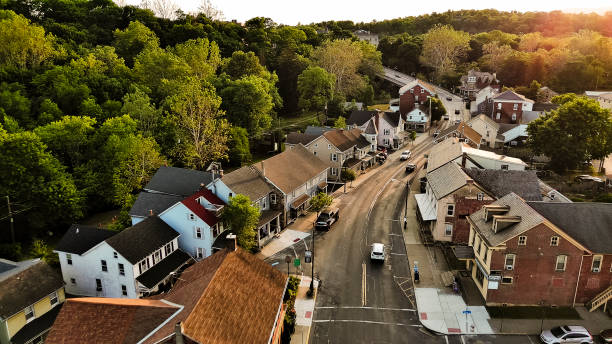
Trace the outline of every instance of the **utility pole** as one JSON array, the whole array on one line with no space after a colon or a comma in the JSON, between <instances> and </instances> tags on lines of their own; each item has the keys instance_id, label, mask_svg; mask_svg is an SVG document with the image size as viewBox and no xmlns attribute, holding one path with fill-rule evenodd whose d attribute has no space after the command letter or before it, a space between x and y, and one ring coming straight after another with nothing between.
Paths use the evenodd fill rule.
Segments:
<instances>
[{"instance_id":1,"label":"utility pole","mask_svg":"<svg viewBox=\"0 0 612 344\"><path fill-rule=\"evenodd\" d=\"M10 199L9 195L6 195L7 205L8 209L8 213L10 220L10 228L12 244L15 244L15 238L14 225L14 221L12 212L11 208Z\"/></svg>"}]
</instances>

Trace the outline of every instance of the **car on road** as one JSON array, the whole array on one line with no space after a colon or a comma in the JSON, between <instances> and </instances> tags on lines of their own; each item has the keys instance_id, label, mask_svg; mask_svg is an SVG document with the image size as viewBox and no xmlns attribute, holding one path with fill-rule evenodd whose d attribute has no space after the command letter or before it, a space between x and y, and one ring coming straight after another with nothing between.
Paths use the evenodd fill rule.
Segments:
<instances>
[{"instance_id":1,"label":"car on road","mask_svg":"<svg viewBox=\"0 0 612 344\"><path fill-rule=\"evenodd\" d=\"M455 124L460 124L461 122L461 120L460 119L456 119L455 122Z\"/></svg>"},{"instance_id":2,"label":"car on road","mask_svg":"<svg viewBox=\"0 0 612 344\"><path fill-rule=\"evenodd\" d=\"M339 216L339 209L335 207L328 207L321 211L315 223L315 228L323 230L329 230L334 223L338 220Z\"/></svg>"},{"instance_id":3,"label":"car on road","mask_svg":"<svg viewBox=\"0 0 612 344\"><path fill-rule=\"evenodd\" d=\"M448 101L452 101L452 97L448 96L450 97L446 97L447 102Z\"/></svg>"},{"instance_id":4,"label":"car on road","mask_svg":"<svg viewBox=\"0 0 612 344\"><path fill-rule=\"evenodd\" d=\"M455 109L454 112L456 114L460 114L460 110L459 109Z\"/></svg>"},{"instance_id":5,"label":"car on road","mask_svg":"<svg viewBox=\"0 0 612 344\"><path fill-rule=\"evenodd\" d=\"M449 116L447 115L445 115L441 118L443 118L443 120L449 120Z\"/></svg>"},{"instance_id":6,"label":"car on road","mask_svg":"<svg viewBox=\"0 0 612 344\"><path fill-rule=\"evenodd\" d=\"M541 332L540 339L543 343L551 344L572 343L577 343L584 344L593 343L593 338L589 332L584 327L580 326L563 325L547 330Z\"/></svg>"},{"instance_id":7,"label":"car on road","mask_svg":"<svg viewBox=\"0 0 612 344\"><path fill-rule=\"evenodd\" d=\"M606 329L602 331L601 331L600 335L604 341L604 342L608 343L612 343L612 329Z\"/></svg>"},{"instance_id":8,"label":"car on road","mask_svg":"<svg viewBox=\"0 0 612 344\"><path fill-rule=\"evenodd\" d=\"M372 261L383 261L383 263L385 259L384 244L380 243L373 243L371 246L371 250L370 257Z\"/></svg>"},{"instance_id":9,"label":"car on road","mask_svg":"<svg viewBox=\"0 0 612 344\"><path fill-rule=\"evenodd\" d=\"M405 169L406 173L411 173L416 169L416 165L411 163L410 163L406 165Z\"/></svg>"},{"instance_id":10,"label":"car on road","mask_svg":"<svg viewBox=\"0 0 612 344\"><path fill-rule=\"evenodd\" d=\"M408 160L411 156L411 152L410 150L406 150L405 152L404 150L400 156L400 161Z\"/></svg>"},{"instance_id":11,"label":"car on road","mask_svg":"<svg viewBox=\"0 0 612 344\"><path fill-rule=\"evenodd\" d=\"M600 183L603 181L600 178L588 175L579 175L575 177L574 180L579 183L586 182L593 182Z\"/></svg>"},{"instance_id":12,"label":"car on road","mask_svg":"<svg viewBox=\"0 0 612 344\"><path fill-rule=\"evenodd\" d=\"M433 138L437 138L439 136L440 132L441 131L437 130L433 133Z\"/></svg>"}]
</instances>

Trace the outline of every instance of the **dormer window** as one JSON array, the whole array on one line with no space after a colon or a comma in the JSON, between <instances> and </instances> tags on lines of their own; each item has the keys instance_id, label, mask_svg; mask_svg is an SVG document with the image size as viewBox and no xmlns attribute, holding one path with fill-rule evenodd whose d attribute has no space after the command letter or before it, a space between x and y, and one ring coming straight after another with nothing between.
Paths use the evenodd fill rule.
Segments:
<instances>
[{"instance_id":1,"label":"dormer window","mask_svg":"<svg viewBox=\"0 0 612 344\"><path fill-rule=\"evenodd\" d=\"M484 193L478 193L477 195L477 199L478 201L482 201L484 198Z\"/></svg>"}]
</instances>

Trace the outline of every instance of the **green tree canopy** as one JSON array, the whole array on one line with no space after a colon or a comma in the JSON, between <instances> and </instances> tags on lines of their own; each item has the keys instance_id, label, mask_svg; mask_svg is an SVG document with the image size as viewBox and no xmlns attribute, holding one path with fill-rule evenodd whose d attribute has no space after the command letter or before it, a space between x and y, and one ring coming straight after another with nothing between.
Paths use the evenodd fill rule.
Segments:
<instances>
[{"instance_id":1,"label":"green tree canopy","mask_svg":"<svg viewBox=\"0 0 612 344\"><path fill-rule=\"evenodd\" d=\"M28 19L11 11L0 10L0 47L0 65L4 67L23 68L36 68L41 64L53 58L58 53L54 48L54 37L50 34L46 34L44 29L37 25L31 24Z\"/></svg>"},{"instance_id":2,"label":"green tree canopy","mask_svg":"<svg viewBox=\"0 0 612 344\"><path fill-rule=\"evenodd\" d=\"M242 166L242 163L245 163L251 161L250 144L249 145L248 133L245 129L240 127L232 126L230 130L228 144L229 151L228 156L230 164L234 166Z\"/></svg>"},{"instance_id":3,"label":"green tree canopy","mask_svg":"<svg viewBox=\"0 0 612 344\"><path fill-rule=\"evenodd\" d=\"M134 58L142 51L148 48L157 48L159 45L159 40L153 31L139 21L132 21L125 30L116 29L114 33L114 40L113 45L116 49L118 54L125 59L130 66L133 65Z\"/></svg>"},{"instance_id":4,"label":"green tree canopy","mask_svg":"<svg viewBox=\"0 0 612 344\"><path fill-rule=\"evenodd\" d=\"M343 116L339 116L334 122L334 128L345 129L347 125L346 124L346 120Z\"/></svg>"},{"instance_id":5,"label":"green tree canopy","mask_svg":"<svg viewBox=\"0 0 612 344\"><path fill-rule=\"evenodd\" d=\"M246 196L241 194L237 194L230 199L229 204L224 207L222 215L224 222L228 225L230 229L237 237L237 242L239 246L247 250L253 249L256 244L255 239L256 234L255 230L259 220L260 214L259 208L253 206L251 200Z\"/></svg>"},{"instance_id":6,"label":"green tree canopy","mask_svg":"<svg viewBox=\"0 0 612 344\"><path fill-rule=\"evenodd\" d=\"M331 205L333 201L333 197L332 196L322 192L319 192L311 198L309 202L310 204L310 210L314 211L318 213L327 207Z\"/></svg>"},{"instance_id":7,"label":"green tree canopy","mask_svg":"<svg viewBox=\"0 0 612 344\"><path fill-rule=\"evenodd\" d=\"M298 86L299 100L298 104L300 108L306 111L319 111L323 110L326 104L332 99L335 85L335 79L334 75L329 73L321 67L309 67L300 74L298 78Z\"/></svg>"},{"instance_id":8,"label":"green tree canopy","mask_svg":"<svg viewBox=\"0 0 612 344\"><path fill-rule=\"evenodd\" d=\"M454 72L457 62L466 52L469 46L470 34L460 31L456 31L449 25L438 25L431 29L424 35L422 52L421 57L421 63L434 69L437 77L439 81L443 75Z\"/></svg>"}]
</instances>

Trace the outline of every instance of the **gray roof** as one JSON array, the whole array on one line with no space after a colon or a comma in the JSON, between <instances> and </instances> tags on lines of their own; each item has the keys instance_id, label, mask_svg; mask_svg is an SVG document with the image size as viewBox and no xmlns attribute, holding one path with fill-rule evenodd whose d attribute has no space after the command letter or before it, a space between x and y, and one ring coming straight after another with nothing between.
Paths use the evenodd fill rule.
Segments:
<instances>
[{"instance_id":1,"label":"gray roof","mask_svg":"<svg viewBox=\"0 0 612 344\"><path fill-rule=\"evenodd\" d=\"M349 117L346 122L349 125L354 125L361 126L379 112L377 111L368 111L354 110Z\"/></svg>"},{"instance_id":2,"label":"gray roof","mask_svg":"<svg viewBox=\"0 0 612 344\"><path fill-rule=\"evenodd\" d=\"M0 281L0 317L5 319L21 311L26 307L31 305L64 286L64 283L60 274L43 261L37 259L35 263L22 270L17 269L17 272Z\"/></svg>"},{"instance_id":3,"label":"gray roof","mask_svg":"<svg viewBox=\"0 0 612 344\"><path fill-rule=\"evenodd\" d=\"M239 169L227 174L222 177L222 182L230 188L234 193L248 196L252 202L267 195L275 189L270 185L256 168L252 166L244 166Z\"/></svg>"},{"instance_id":4,"label":"gray roof","mask_svg":"<svg viewBox=\"0 0 612 344\"><path fill-rule=\"evenodd\" d=\"M94 226L86 226L77 224L73 224L65 233L59 243L55 246L55 251L59 251L81 255L101 242L117 234L117 232L105 229L98 228Z\"/></svg>"},{"instance_id":5,"label":"gray roof","mask_svg":"<svg viewBox=\"0 0 612 344\"><path fill-rule=\"evenodd\" d=\"M512 123L499 123L498 126L499 124L498 136L522 124Z\"/></svg>"},{"instance_id":6,"label":"gray roof","mask_svg":"<svg viewBox=\"0 0 612 344\"><path fill-rule=\"evenodd\" d=\"M310 135L316 135L317 137L321 135L325 132L327 131L336 130L336 128L325 126L314 126L308 125L304 132L304 133Z\"/></svg>"},{"instance_id":7,"label":"gray roof","mask_svg":"<svg viewBox=\"0 0 612 344\"><path fill-rule=\"evenodd\" d=\"M512 192L516 194L527 201L542 201L540 189L539 179L534 171L504 170L495 170L470 168L472 169L463 169L474 181L493 194L496 198L500 198Z\"/></svg>"},{"instance_id":8,"label":"gray roof","mask_svg":"<svg viewBox=\"0 0 612 344\"><path fill-rule=\"evenodd\" d=\"M431 187L436 199L440 199L462 187L467 184L467 180L471 179L462 169L458 164L453 163L451 164L447 164L427 174L427 179L428 183Z\"/></svg>"},{"instance_id":9,"label":"gray roof","mask_svg":"<svg viewBox=\"0 0 612 344\"><path fill-rule=\"evenodd\" d=\"M463 154L462 145L457 138L449 138L433 146L428 156L427 167L427 173L431 172L438 168L459 157Z\"/></svg>"},{"instance_id":10,"label":"gray roof","mask_svg":"<svg viewBox=\"0 0 612 344\"><path fill-rule=\"evenodd\" d=\"M507 195L492 203L492 205L507 205L511 209L504 215L511 216L521 216L521 221L495 233L492 229L493 220L485 222L484 215L485 209L484 207L469 216L470 221L474 224L474 228L484 239L490 247L499 245L516 236L521 234L542 223L545 219L514 192Z\"/></svg>"},{"instance_id":11,"label":"gray roof","mask_svg":"<svg viewBox=\"0 0 612 344\"><path fill-rule=\"evenodd\" d=\"M151 209L155 215L164 211L173 205L183 200L184 196L162 194L143 191L139 193L138 197L129 212L128 215L132 216L145 217L150 215Z\"/></svg>"},{"instance_id":12,"label":"gray roof","mask_svg":"<svg viewBox=\"0 0 612 344\"><path fill-rule=\"evenodd\" d=\"M517 93L511 90L507 90L493 97L496 100L507 100L526 101L534 103L533 102L533 101L520 94Z\"/></svg>"},{"instance_id":13,"label":"gray roof","mask_svg":"<svg viewBox=\"0 0 612 344\"><path fill-rule=\"evenodd\" d=\"M365 134L377 134L377 130L375 125L373 121L370 120L368 123L368 124L364 131Z\"/></svg>"},{"instance_id":14,"label":"gray roof","mask_svg":"<svg viewBox=\"0 0 612 344\"><path fill-rule=\"evenodd\" d=\"M287 134L286 141L287 144L300 144L307 145L311 142L313 141L321 135L319 134L320 135L309 134L297 132L292 132Z\"/></svg>"},{"instance_id":15,"label":"gray roof","mask_svg":"<svg viewBox=\"0 0 612 344\"><path fill-rule=\"evenodd\" d=\"M207 185L213 181L211 172L180 168L166 166L162 166L157 171L150 181L144 188L146 190L161 193L188 197L201 189L201 184Z\"/></svg>"},{"instance_id":16,"label":"gray roof","mask_svg":"<svg viewBox=\"0 0 612 344\"><path fill-rule=\"evenodd\" d=\"M135 264L145 257L151 254L156 250L161 248L173 239L180 235L161 219L156 216L151 216L131 227L125 229L112 237L108 238L106 242L131 263Z\"/></svg>"},{"instance_id":17,"label":"gray roof","mask_svg":"<svg viewBox=\"0 0 612 344\"><path fill-rule=\"evenodd\" d=\"M529 206L573 238L595 253L601 253L608 254L612 253L612 203L592 203L584 202L566 203L544 202L528 202Z\"/></svg>"},{"instance_id":18,"label":"gray roof","mask_svg":"<svg viewBox=\"0 0 612 344\"><path fill-rule=\"evenodd\" d=\"M401 116L400 112L399 111L397 112L384 112L383 115L383 119L385 120L394 127L398 127Z\"/></svg>"}]
</instances>

